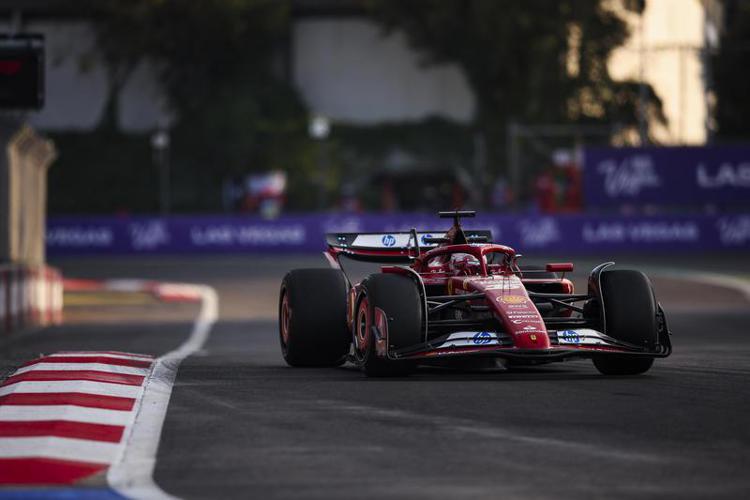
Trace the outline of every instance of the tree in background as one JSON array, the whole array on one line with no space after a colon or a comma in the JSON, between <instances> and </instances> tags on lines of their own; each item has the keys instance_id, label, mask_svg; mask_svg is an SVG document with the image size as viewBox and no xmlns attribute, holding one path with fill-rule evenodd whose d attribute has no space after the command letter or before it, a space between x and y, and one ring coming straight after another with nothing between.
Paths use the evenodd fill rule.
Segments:
<instances>
[{"instance_id":1,"label":"tree in background","mask_svg":"<svg viewBox=\"0 0 750 500\"><path fill-rule=\"evenodd\" d=\"M717 98L714 116L716 121L716 137L723 140L748 140L750 136L750 128L747 122L750 115L750 93L748 93L748 68L750 68L750 2L726 0L724 4L725 8L724 17L725 21L719 44L719 51L712 59L712 65L714 89Z\"/></svg>"},{"instance_id":2,"label":"tree in background","mask_svg":"<svg viewBox=\"0 0 750 500\"><path fill-rule=\"evenodd\" d=\"M292 208L315 207L316 192L308 187L316 166L316 147L306 135L307 111L285 72L284 50L291 25L291 0L85 0L70 7L74 14L90 18L96 36L95 57L88 58L105 66L108 75L109 95L96 140L61 137L61 161L66 166L51 173L51 183L65 184L64 196L50 198L53 211L72 211L85 202L92 211L105 211L115 203L136 211L154 211L156 201L147 135L127 136L117 131L119 93L141 63L148 63L158 77L174 119L171 125L175 209L181 210L214 210L220 207L220 186L224 178L259 169L281 169L289 171ZM605 0L398 0L356 0L352 3L367 6L367 12L389 30L403 30L411 44L423 54L425 64L452 62L461 66L476 97L477 109L473 130L452 146L461 157L475 132L483 135L491 168L503 166L507 124L515 121L526 124L567 123L637 126L639 83L613 81L606 68L609 55L627 36L626 26ZM648 88L650 114L658 118L660 107L658 99ZM434 147L436 134L425 134L429 148L442 157L444 148ZM97 188L77 196L71 190L96 181ZM642 9L642 3L635 0L621 0L629 9ZM374 133L373 128L353 131L347 138ZM327 170L337 180L341 166ZM346 134L339 134L345 150ZM428 127L427 121L413 126Z\"/></svg>"},{"instance_id":3,"label":"tree in background","mask_svg":"<svg viewBox=\"0 0 750 500\"><path fill-rule=\"evenodd\" d=\"M149 64L157 76L174 119L172 125L172 162L175 167L174 201L177 209L217 209L220 204L220 187L223 179L250 171L274 168L308 170L314 168L313 145L306 135L307 118L305 106L284 75L285 61L281 52L289 27L290 2L282 0L225 0L203 1L157 0L88 0L71 7L76 14L91 18L96 40L93 54L87 60L101 63L108 76L109 92L98 132L103 137L98 146L103 149L109 144L120 152L100 152L99 156L117 161L117 157L128 153L121 148L128 141L117 132L119 93L140 64ZM151 210L155 207L135 206L136 210ZM107 160L101 168L110 168L114 164ZM304 200L305 189L295 200ZM141 166L133 164L128 169L135 171ZM123 190L123 185L112 188Z\"/></svg>"},{"instance_id":4,"label":"tree in background","mask_svg":"<svg viewBox=\"0 0 750 500\"><path fill-rule=\"evenodd\" d=\"M413 46L423 54L425 64L455 63L463 69L476 98L475 128L485 136L491 164L502 165L507 126L512 120L528 124L568 123L581 124L620 124L634 130L638 121L639 83L614 81L609 74L607 64L611 52L629 36L626 24L603 0L509 0L505 1L483 0L369 0L370 12L389 30L403 30ZM660 101L648 86L649 114L664 121ZM638 2L623 2L627 9L642 9Z\"/></svg>"}]
</instances>

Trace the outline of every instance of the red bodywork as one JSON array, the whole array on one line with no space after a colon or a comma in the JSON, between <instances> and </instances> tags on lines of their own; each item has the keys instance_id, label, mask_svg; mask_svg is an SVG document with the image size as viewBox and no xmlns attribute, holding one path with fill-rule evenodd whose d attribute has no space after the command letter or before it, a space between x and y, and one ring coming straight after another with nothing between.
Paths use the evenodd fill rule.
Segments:
<instances>
[{"instance_id":1,"label":"red bodywork","mask_svg":"<svg viewBox=\"0 0 750 500\"><path fill-rule=\"evenodd\" d=\"M417 246L394 246L390 248L359 248L354 234L329 235L329 248L325 255L334 267L340 267L342 255L361 260L373 261L378 259L406 261L409 265L383 265L380 272L400 274L415 280L425 292L425 318L430 314L430 298L438 296L443 301L467 295L475 297L465 301L472 310L481 310L484 318L493 322L492 335L503 335L503 342L494 342L490 345L461 345L438 348L431 342L437 335L428 336L429 318L426 322L424 344L400 355L406 358L431 358L481 353L507 357L519 355L553 359L584 355L588 353L634 352L627 347L613 342L602 332L583 325L581 331L589 332L594 340L577 342L561 341L555 326L548 325L537 303L542 293L529 294L531 290L544 289L549 297L574 297L574 284L563 276L574 269L571 263L547 264L544 278L535 277L533 272L523 273L517 265L517 256L514 249L503 245L488 243L469 243L462 229L456 224L446 234L439 246L423 251ZM375 322L381 336L377 342L378 353L392 358L392 353L387 352L387 322L382 314ZM359 283L353 283L348 296L348 321L353 330L354 317L360 295ZM571 317L570 324L576 324L572 314L575 308L556 310L555 324L564 325L566 317ZM406 233L383 234L384 246ZM458 255L464 258L457 263L451 261L452 257ZM419 234L412 230L412 239L417 240ZM549 273L563 273L562 277L549 276ZM368 234L370 241L380 235ZM565 333L577 330L562 330L570 326L558 329ZM465 333L488 333L484 331L470 331Z\"/></svg>"},{"instance_id":2,"label":"red bodywork","mask_svg":"<svg viewBox=\"0 0 750 500\"><path fill-rule=\"evenodd\" d=\"M420 276L425 284L445 286L445 295L456 295L480 292L485 294L485 299L479 299L490 307L506 332L512 336L515 347L525 349L545 349L550 347L547 331L541 316L528 295L523 280L512 271L510 264L515 256L515 251L510 247L492 244L478 245L463 244L439 247L424 253L416 259L412 267ZM442 257L449 257L453 254L469 254L479 261L477 268L464 271L452 271L446 263L440 270L431 269L428 263ZM498 253L507 256L502 264L487 264L486 255ZM386 267L383 272L398 272L398 268Z\"/></svg>"}]
</instances>

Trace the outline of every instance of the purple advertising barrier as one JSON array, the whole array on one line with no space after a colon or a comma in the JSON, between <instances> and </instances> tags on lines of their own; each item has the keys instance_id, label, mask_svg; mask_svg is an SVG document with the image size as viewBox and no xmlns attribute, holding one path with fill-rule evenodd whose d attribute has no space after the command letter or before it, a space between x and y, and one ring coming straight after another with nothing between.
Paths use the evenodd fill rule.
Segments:
<instances>
[{"instance_id":1,"label":"purple advertising barrier","mask_svg":"<svg viewBox=\"0 0 750 500\"><path fill-rule=\"evenodd\" d=\"M584 186L585 202L588 207L612 207L625 204L636 205L703 206L709 204L719 206L750 206L750 146L719 146L713 147L589 148L584 149Z\"/></svg>"},{"instance_id":2,"label":"purple advertising barrier","mask_svg":"<svg viewBox=\"0 0 750 500\"><path fill-rule=\"evenodd\" d=\"M50 256L106 254L129 255L223 253L305 253L321 251L325 248L325 232L391 232L407 230L414 226L425 231L445 231L450 223L431 214L355 215L333 214L316 214L300 216L285 216L270 221L255 217L229 216L177 216L164 219L157 217L50 217L47 230L47 249ZM726 250L750 251L750 213L732 215L604 216L582 215L547 216L537 215L485 215L464 221L467 228L492 230L494 241L516 248L521 253L567 253L578 254L604 252L692 252Z\"/></svg>"}]
</instances>

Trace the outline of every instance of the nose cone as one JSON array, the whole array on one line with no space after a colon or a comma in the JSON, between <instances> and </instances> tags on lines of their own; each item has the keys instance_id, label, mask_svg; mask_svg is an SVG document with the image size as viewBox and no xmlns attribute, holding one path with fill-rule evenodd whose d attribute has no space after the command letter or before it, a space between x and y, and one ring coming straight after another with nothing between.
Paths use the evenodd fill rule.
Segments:
<instances>
[{"instance_id":1,"label":"nose cone","mask_svg":"<svg viewBox=\"0 0 750 500\"><path fill-rule=\"evenodd\" d=\"M522 349L546 349L550 347L549 337L543 320L532 300L529 297L522 282L517 276L499 276L462 278L451 278L458 281L452 283L454 290L464 290L468 292L484 292L489 305L502 325L504 331L510 335L514 342L515 347Z\"/></svg>"},{"instance_id":2,"label":"nose cone","mask_svg":"<svg viewBox=\"0 0 750 500\"><path fill-rule=\"evenodd\" d=\"M501 293L493 293L492 297L496 312L508 333L512 336L515 346L521 349L546 349L550 347L549 337L543 320L536 307L528 296L524 288L510 292L498 291ZM488 300L490 292L498 292L496 291L488 291Z\"/></svg>"}]
</instances>

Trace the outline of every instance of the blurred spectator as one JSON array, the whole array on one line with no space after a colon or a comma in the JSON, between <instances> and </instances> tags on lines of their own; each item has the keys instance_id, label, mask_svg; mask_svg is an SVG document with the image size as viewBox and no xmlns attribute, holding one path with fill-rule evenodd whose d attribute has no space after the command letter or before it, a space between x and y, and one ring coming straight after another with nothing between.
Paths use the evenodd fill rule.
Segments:
<instances>
[{"instance_id":1,"label":"blurred spectator","mask_svg":"<svg viewBox=\"0 0 750 500\"><path fill-rule=\"evenodd\" d=\"M362 205L357 193L356 187L352 184L348 183L342 186L339 207L342 212L351 213L358 213L362 211Z\"/></svg>"},{"instance_id":2,"label":"blurred spectator","mask_svg":"<svg viewBox=\"0 0 750 500\"><path fill-rule=\"evenodd\" d=\"M247 176L245 182L245 194L243 202L243 211L259 213L266 218L273 218L279 215L284 204L285 198L287 180L286 173L281 171L273 171L263 174L255 174Z\"/></svg>"},{"instance_id":3,"label":"blurred spectator","mask_svg":"<svg viewBox=\"0 0 750 500\"><path fill-rule=\"evenodd\" d=\"M503 176L499 176L494 184L491 199L492 208L496 210L501 210L505 209L511 205L513 200L513 194L510 189L508 182Z\"/></svg>"},{"instance_id":4,"label":"blurred spectator","mask_svg":"<svg viewBox=\"0 0 750 500\"><path fill-rule=\"evenodd\" d=\"M381 196L381 207L382 211L387 212L394 212L398 209L398 204L397 199L392 180L389 178L385 178L382 185Z\"/></svg>"},{"instance_id":5,"label":"blurred spectator","mask_svg":"<svg viewBox=\"0 0 750 500\"><path fill-rule=\"evenodd\" d=\"M255 213L267 218L273 218L279 215L286 200L287 177L285 172L279 171L273 171L262 174L251 174L244 177L236 176L225 180L222 186L222 205L225 211Z\"/></svg>"},{"instance_id":6,"label":"blurred spectator","mask_svg":"<svg viewBox=\"0 0 750 500\"><path fill-rule=\"evenodd\" d=\"M244 195L243 183L241 177L237 176L232 177L224 180L222 187L222 206L225 212L233 212L238 210Z\"/></svg>"},{"instance_id":7,"label":"blurred spectator","mask_svg":"<svg viewBox=\"0 0 750 500\"><path fill-rule=\"evenodd\" d=\"M538 210L544 213L577 212L582 209L582 182L580 166L569 151L560 150L555 152L552 165L537 176L534 187L535 193L535 198Z\"/></svg>"},{"instance_id":8,"label":"blurred spectator","mask_svg":"<svg viewBox=\"0 0 750 500\"><path fill-rule=\"evenodd\" d=\"M535 182L535 198L538 210L544 213L551 213L555 211L555 195L556 187L553 176L550 169L548 168L538 175Z\"/></svg>"}]
</instances>

